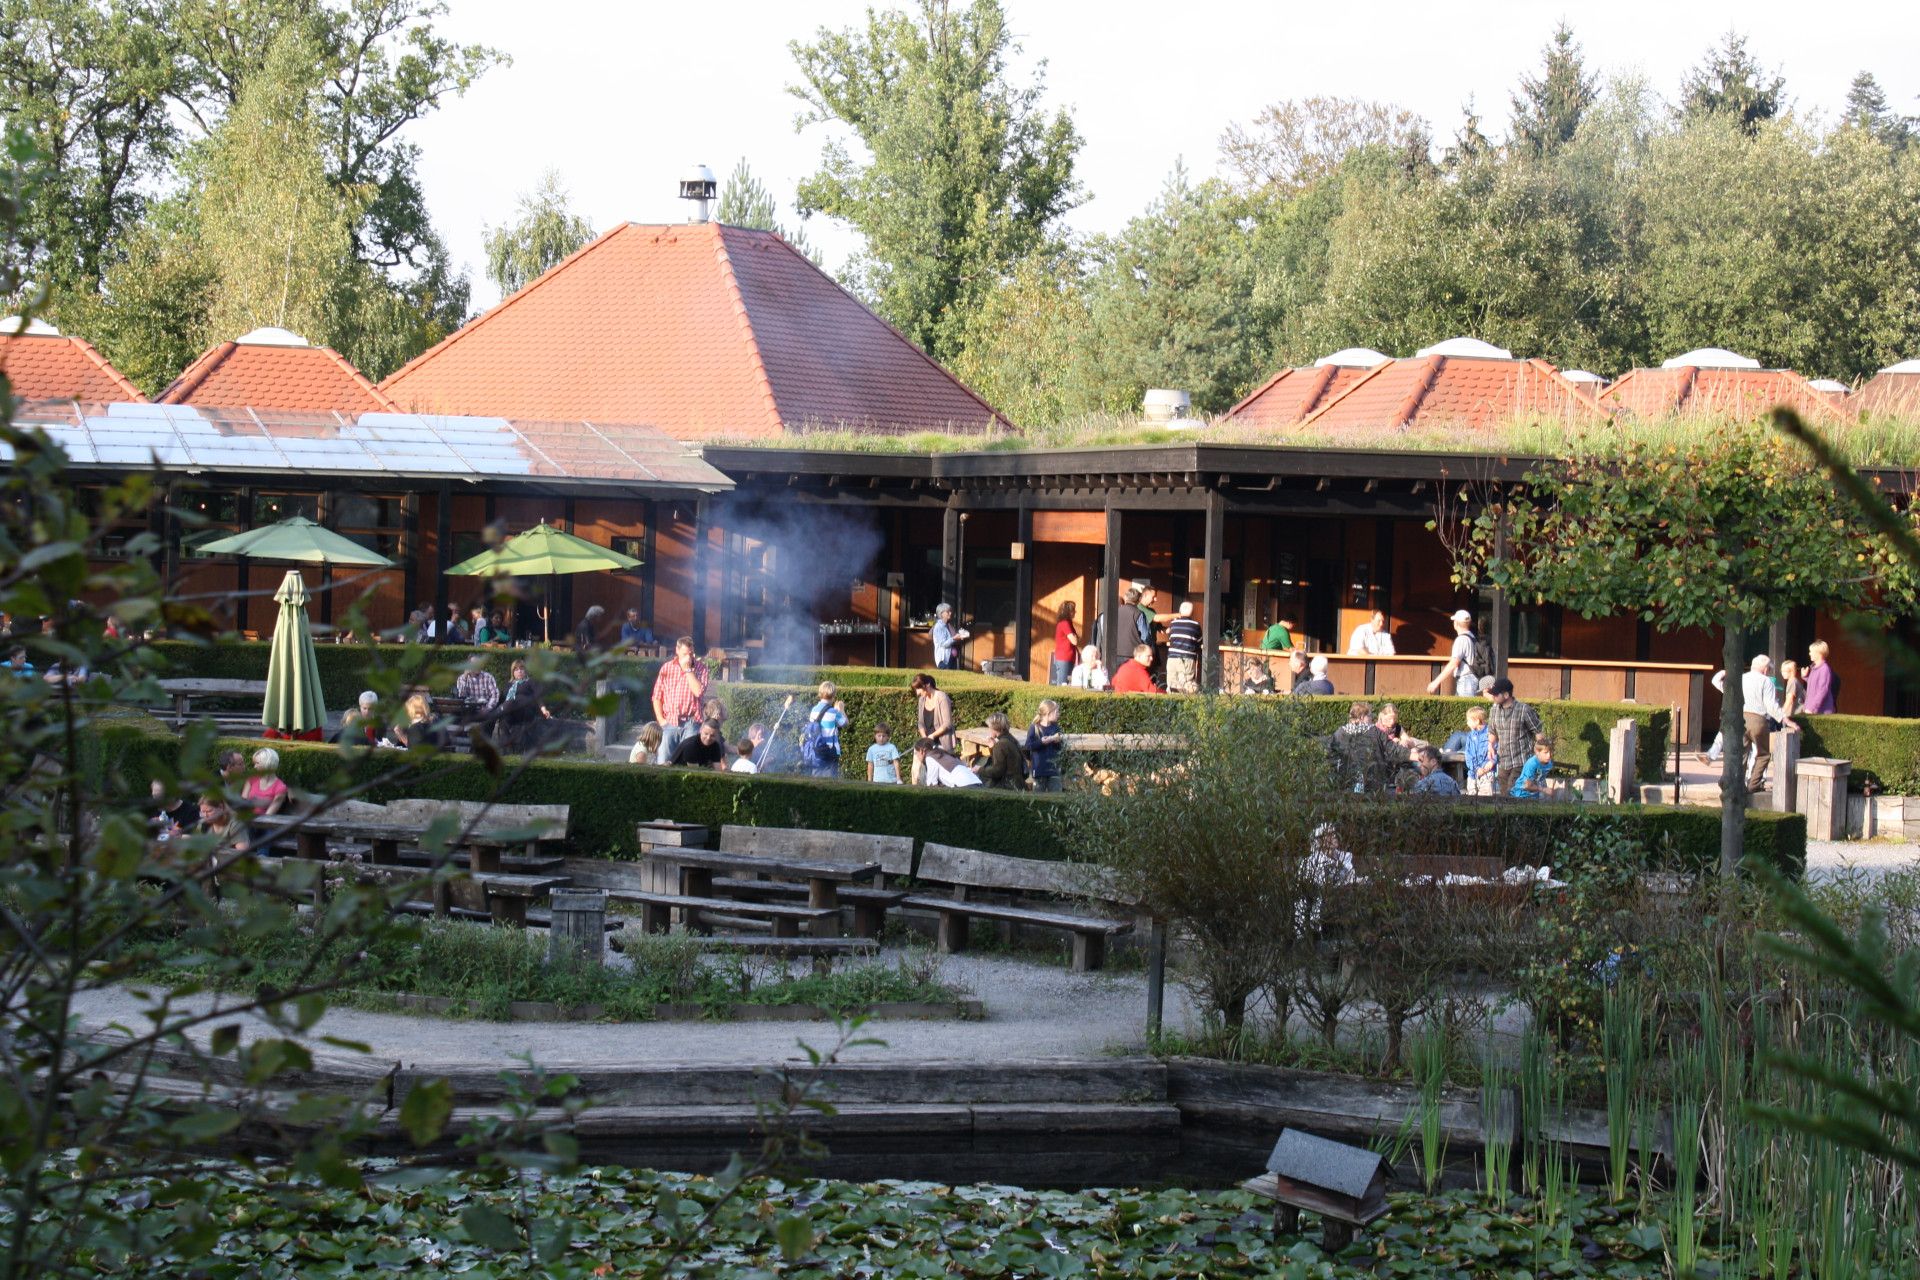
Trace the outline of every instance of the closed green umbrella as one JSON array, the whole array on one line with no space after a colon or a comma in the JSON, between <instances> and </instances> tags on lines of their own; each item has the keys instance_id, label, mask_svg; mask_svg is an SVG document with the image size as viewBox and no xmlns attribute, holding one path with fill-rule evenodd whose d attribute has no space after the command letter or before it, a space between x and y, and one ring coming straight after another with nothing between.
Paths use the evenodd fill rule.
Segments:
<instances>
[{"instance_id":1,"label":"closed green umbrella","mask_svg":"<svg viewBox=\"0 0 1920 1280\"><path fill-rule=\"evenodd\" d=\"M547 525L544 521L498 546L480 553L450 568L447 572L452 576L535 577L637 568L643 562Z\"/></svg>"},{"instance_id":2,"label":"closed green umbrella","mask_svg":"<svg viewBox=\"0 0 1920 1280\"><path fill-rule=\"evenodd\" d=\"M279 522L198 545L194 550L200 554L235 555L263 559L356 566L390 566L394 562L304 517L295 516Z\"/></svg>"},{"instance_id":3,"label":"closed green umbrella","mask_svg":"<svg viewBox=\"0 0 1920 1280\"><path fill-rule=\"evenodd\" d=\"M305 610L307 592L300 570L289 570L274 596L280 607L271 643L266 697L261 719L262 725L289 737L316 736L324 729L326 717L318 661Z\"/></svg>"}]
</instances>

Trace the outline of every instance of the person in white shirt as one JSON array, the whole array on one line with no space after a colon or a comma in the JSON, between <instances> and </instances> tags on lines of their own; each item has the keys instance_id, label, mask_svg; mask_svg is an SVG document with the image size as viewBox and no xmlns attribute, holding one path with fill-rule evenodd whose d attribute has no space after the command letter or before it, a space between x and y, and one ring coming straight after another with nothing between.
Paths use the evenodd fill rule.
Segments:
<instances>
[{"instance_id":1,"label":"person in white shirt","mask_svg":"<svg viewBox=\"0 0 1920 1280\"><path fill-rule=\"evenodd\" d=\"M1090 644L1083 649L1081 662L1075 666L1070 674L1068 683L1071 687L1099 691L1107 690L1110 686L1110 678L1098 645Z\"/></svg>"},{"instance_id":2,"label":"person in white shirt","mask_svg":"<svg viewBox=\"0 0 1920 1280\"><path fill-rule=\"evenodd\" d=\"M925 786L976 787L982 785L980 778L954 754L941 747L933 739L923 738L914 743L914 752L917 758L915 772Z\"/></svg>"},{"instance_id":3,"label":"person in white shirt","mask_svg":"<svg viewBox=\"0 0 1920 1280\"><path fill-rule=\"evenodd\" d=\"M759 772L755 759L757 748L756 743L749 738L740 741L735 748L737 755L729 767L730 772L753 774Z\"/></svg>"},{"instance_id":4,"label":"person in white shirt","mask_svg":"<svg viewBox=\"0 0 1920 1280\"><path fill-rule=\"evenodd\" d=\"M1387 627L1384 612L1376 610L1368 621L1356 627L1351 635L1348 650L1349 656L1389 656L1395 653L1394 643Z\"/></svg>"},{"instance_id":5,"label":"person in white shirt","mask_svg":"<svg viewBox=\"0 0 1920 1280\"><path fill-rule=\"evenodd\" d=\"M1453 681L1455 696L1472 697L1480 694L1480 680L1476 670L1477 648L1482 642L1473 630L1471 612L1460 608L1451 615L1455 634L1450 650L1448 661L1439 674L1427 686L1427 693L1438 694L1446 682Z\"/></svg>"},{"instance_id":6,"label":"person in white shirt","mask_svg":"<svg viewBox=\"0 0 1920 1280\"><path fill-rule=\"evenodd\" d=\"M1760 790L1771 756L1771 734L1779 724L1782 710L1777 690L1771 676L1771 659L1762 653L1751 660L1749 672L1741 677L1742 708L1746 741L1752 752L1747 781L1748 792L1754 793Z\"/></svg>"}]
</instances>

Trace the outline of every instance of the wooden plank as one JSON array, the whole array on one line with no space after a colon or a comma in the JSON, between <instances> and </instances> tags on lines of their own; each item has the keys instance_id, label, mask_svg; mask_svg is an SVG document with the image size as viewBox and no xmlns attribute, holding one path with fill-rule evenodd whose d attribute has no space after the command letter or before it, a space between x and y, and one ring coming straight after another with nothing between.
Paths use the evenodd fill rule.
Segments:
<instances>
[{"instance_id":1,"label":"wooden plank","mask_svg":"<svg viewBox=\"0 0 1920 1280\"><path fill-rule=\"evenodd\" d=\"M676 848L650 849L642 855L647 861L710 871L735 871L811 879L859 881L873 878L881 871L878 863L814 861Z\"/></svg>"},{"instance_id":2,"label":"wooden plank","mask_svg":"<svg viewBox=\"0 0 1920 1280\"><path fill-rule=\"evenodd\" d=\"M635 891L608 891L609 900L632 902L640 905L788 919L802 921L818 920L837 916L837 910L775 903L750 903L735 899L714 898Z\"/></svg>"},{"instance_id":3,"label":"wooden plank","mask_svg":"<svg viewBox=\"0 0 1920 1280\"><path fill-rule=\"evenodd\" d=\"M722 853L741 853L783 858L798 858L818 862L876 862L887 876L904 876L912 874L913 837L784 828L768 828L731 824L722 826L719 847Z\"/></svg>"},{"instance_id":4,"label":"wooden plank","mask_svg":"<svg viewBox=\"0 0 1920 1280\"><path fill-rule=\"evenodd\" d=\"M1132 922L1114 919L964 900L957 900L918 894L906 899L903 905L912 908L936 911L948 914L1010 921L1091 934L1114 935L1130 931Z\"/></svg>"},{"instance_id":5,"label":"wooden plank","mask_svg":"<svg viewBox=\"0 0 1920 1280\"><path fill-rule=\"evenodd\" d=\"M924 846L916 877L956 885L1020 892L1040 892L1071 896L1087 896L1119 902L1104 869L1083 864L1018 858L929 842Z\"/></svg>"}]
</instances>

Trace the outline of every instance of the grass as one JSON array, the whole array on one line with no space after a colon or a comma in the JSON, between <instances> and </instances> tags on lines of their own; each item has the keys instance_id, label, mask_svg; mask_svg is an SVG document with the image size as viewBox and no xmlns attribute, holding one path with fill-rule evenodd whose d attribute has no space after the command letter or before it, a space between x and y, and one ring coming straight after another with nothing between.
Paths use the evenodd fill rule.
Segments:
<instances>
[{"instance_id":1,"label":"grass","mask_svg":"<svg viewBox=\"0 0 1920 1280\"><path fill-rule=\"evenodd\" d=\"M1609 419L1578 423L1554 419L1515 418L1481 428L1367 431L1329 437L1304 429L1260 429L1215 421L1201 427L1177 430L1124 416L1103 413L1010 432L878 434L836 429L791 432L768 440L741 441L717 439L707 443L720 447L887 454L934 454L1132 446L1137 447L1203 444L1321 449L1331 446L1396 453L1473 453L1493 456L1562 457L1577 451L1614 453L1634 444L1683 445L1727 423L1714 415L1684 415L1648 422ZM1920 421L1877 417L1845 422L1830 434L1849 464L1864 467L1908 467L1920 465Z\"/></svg>"},{"instance_id":2,"label":"grass","mask_svg":"<svg viewBox=\"0 0 1920 1280\"><path fill-rule=\"evenodd\" d=\"M815 1005L841 1016L885 1001L950 1002L961 993L940 981L938 959L924 952L889 963L874 961L844 965L827 975L788 976L784 961L735 953L703 957L699 942L690 936L633 934L623 941L630 966L548 962L546 933L464 922L434 920L382 931L372 939L320 943L303 917L274 930L229 928L213 948L203 935L153 934L137 977L172 984L202 981L224 990L288 989L318 954L320 972L338 975L342 988L333 1003L377 1010L397 1009L399 995L449 998L456 1002L449 1015L506 1021L514 1002L547 1002L568 1010L598 1005L607 1021L649 1021L660 1004L695 1004L722 1019L734 1005Z\"/></svg>"}]
</instances>

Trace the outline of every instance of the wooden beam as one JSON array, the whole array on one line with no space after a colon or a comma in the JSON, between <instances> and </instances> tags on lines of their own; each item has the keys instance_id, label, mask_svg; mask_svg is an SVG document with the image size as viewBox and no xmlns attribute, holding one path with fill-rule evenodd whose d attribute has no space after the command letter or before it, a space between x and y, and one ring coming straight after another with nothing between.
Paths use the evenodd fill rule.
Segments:
<instances>
[{"instance_id":1,"label":"wooden beam","mask_svg":"<svg viewBox=\"0 0 1920 1280\"><path fill-rule=\"evenodd\" d=\"M1121 642L1116 617L1120 596L1122 517L1121 508L1109 505L1106 510L1106 534L1100 595L1101 606L1100 615L1103 620L1103 656L1110 674L1117 669ZM1132 638L1127 636L1127 648L1131 650Z\"/></svg>"},{"instance_id":2,"label":"wooden beam","mask_svg":"<svg viewBox=\"0 0 1920 1280\"><path fill-rule=\"evenodd\" d=\"M1033 564L1033 511L1023 493L1021 506L1017 510L1015 540L1021 544L1023 554L1015 563L1015 607L1013 653L1016 659L1015 678L1023 681L1030 678L1032 655L1033 614L1034 610L1032 568Z\"/></svg>"},{"instance_id":3,"label":"wooden beam","mask_svg":"<svg viewBox=\"0 0 1920 1280\"><path fill-rule=\"evenodd\" d=\"M1223 496L1217 491L1208 491L1204 512L1203 556L1206 566L1206 579L1202 605L1203 625L1201 690L1206 691L1218 688L1220 676L1220 658L1217 647L1226 635L1221 612L1223 602L1225 505Z\"/></svg>"}]
</instances>

